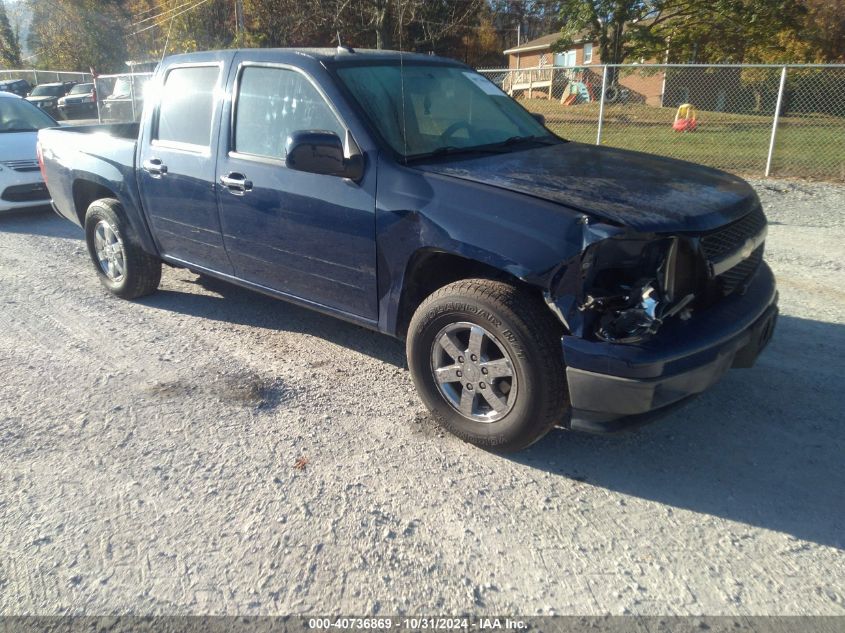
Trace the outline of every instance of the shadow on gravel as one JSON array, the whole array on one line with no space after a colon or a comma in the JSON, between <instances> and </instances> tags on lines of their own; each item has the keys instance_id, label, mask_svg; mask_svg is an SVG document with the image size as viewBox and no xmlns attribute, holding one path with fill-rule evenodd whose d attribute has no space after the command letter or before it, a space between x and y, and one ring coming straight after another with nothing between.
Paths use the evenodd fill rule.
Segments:
<instances>
[{"instance_id":1,"label":"shadow on gravel","mask_svg":"<svg viewBox=\"0 0 845 633\"><path fill-rule=\"evenodd\" d=\"M188 293L164 289L137 301L142 304L160 309L219 321L275 330L309 334L348 348L399 367L405 367L404 344L392 338L317 312L209 277L201 276L193 283L222 296Z\"/></svg>"},{"instance_id":2,"label":"shadow on gravel","mask_svg":"<svg viewBox=\"0 0 845 633\"><path fill-rule=\"evenodd\" d=\"M24 211L5 214L0 215L0 232L22 234L39 235L58 238L82 240L84 236L82 230L70 222L60 217L50 208L45 208L32 211Z\"/></svg>"},{"instance_id":3,"label":"shadow on gravel","mask_svg":"<svg viewBox=\"0 0 845 633\"><path fill-rule=\"evenodd\" d=\"M823 545L845 549L845 389L842 377L845 373L845 326L781 315L775 337L752 370L731 370L718 385L667 418L632 433L603 437L556 431L527 451L512 457L518 463L630 495L780 532ZM655 528L661 524L660 515L653 517Z\"/></svg>"}]
</instances>

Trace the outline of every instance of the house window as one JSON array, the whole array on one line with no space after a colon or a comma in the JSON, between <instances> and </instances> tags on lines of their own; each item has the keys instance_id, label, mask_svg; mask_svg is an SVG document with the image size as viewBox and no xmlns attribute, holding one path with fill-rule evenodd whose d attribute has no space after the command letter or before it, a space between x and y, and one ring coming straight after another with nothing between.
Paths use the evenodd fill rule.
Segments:
<instances>
[{"instance_id":1,"label":"house window","mask_svg":"<svg viewBox=\"0 0 845 633\"><path fill-rule=\"evenodd\" d=\"M575 66L576 62L576 50L571 50L561 53L556 53L554 57L554 65L560 67L571 67Z\"/></svg>"},{"instance_id":2,"label":"house window","mask_svg":"<svg viewBox=\"0 0 845 633\"><path fill-rule=\"evenodd\" d=\"M592 63L593 51L593 43L585 43L583 49L583 63L588 64Z\"/></svg>"}]
</instances>

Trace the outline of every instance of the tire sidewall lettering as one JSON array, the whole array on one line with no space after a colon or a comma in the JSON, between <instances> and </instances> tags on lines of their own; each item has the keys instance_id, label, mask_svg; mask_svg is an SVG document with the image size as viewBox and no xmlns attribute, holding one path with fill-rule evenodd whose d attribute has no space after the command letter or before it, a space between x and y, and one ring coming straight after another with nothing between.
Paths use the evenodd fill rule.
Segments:
<instances>
[{"instance_id":1,"label":"tire sidewall lettering","mask_svg":"<svg viewBox=\"0 0 845 633\"><path fill-rule=\"evenodd\" d=\"M514 355L521 359L525 359L526 355L520 343L518 337L511 328L503 327L503 322L488 310L475 304L453 301L447 301L433 307L427 313L425 321L429 323L446 313L462 313L476 317L484 323L492 325L498 335L507 340Z\"/></svg>"}]
</instances>

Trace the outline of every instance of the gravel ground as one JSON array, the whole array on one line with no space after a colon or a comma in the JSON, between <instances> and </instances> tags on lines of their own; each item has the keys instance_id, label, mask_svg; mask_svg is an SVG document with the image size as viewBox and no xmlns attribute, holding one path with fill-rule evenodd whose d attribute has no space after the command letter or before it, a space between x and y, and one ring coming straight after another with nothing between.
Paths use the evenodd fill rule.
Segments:
<instances>
[{"instance_id":1,"label":"gravel ground","mask_svg":"<svg viewBox=\"0 0 845 633\"><path fill-rule=\"evenodd\" d=\"M631 434L608 438L556 431L522 454L503 458L466 445L435 428L415 395L398 341L181 270L166 269L160 293L133 304L112 298L97 284L77 228L51 214L0 217L0 465L0 614L204 613L253 614L313 613L704 614L845 614L845 429L843 425L845 324L845 186L770 181L756 183L772 222L767 256L780 281L782 314L774 341L753 370L733 370L719 385L671 417Z\"/></svg>"}]
</instances>

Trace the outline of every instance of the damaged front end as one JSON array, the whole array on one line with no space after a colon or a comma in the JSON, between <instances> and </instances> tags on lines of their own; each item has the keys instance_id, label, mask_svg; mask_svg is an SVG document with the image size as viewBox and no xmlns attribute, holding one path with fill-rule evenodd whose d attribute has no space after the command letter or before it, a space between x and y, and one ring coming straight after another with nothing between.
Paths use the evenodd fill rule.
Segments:
<instances>
[{"instance_id":1,"label":"damaged front end","mask_svg":"<svg viewBox=\"0 0 845 633\"><path fill-rule=\"evenodd\" d=\"M547 293L547 301L572 335L623 345L637 343L656 334L667 319L676 318L684 320L690 318L706 272L695 252L695 245L683 236L666 237L654 234L632 234L614 227L585 227L586 245L580 257L561 268L554 292Z\"/></svg>"}]
</instances>

